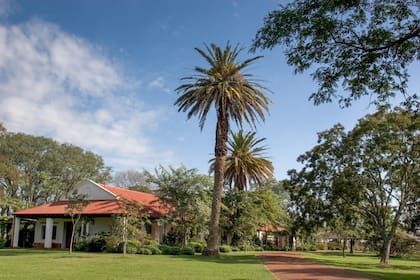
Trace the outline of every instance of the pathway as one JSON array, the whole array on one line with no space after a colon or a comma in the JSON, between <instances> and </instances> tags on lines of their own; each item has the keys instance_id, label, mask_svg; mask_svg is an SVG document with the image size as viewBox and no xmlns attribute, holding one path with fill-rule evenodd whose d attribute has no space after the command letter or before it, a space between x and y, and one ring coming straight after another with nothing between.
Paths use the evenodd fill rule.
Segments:
<instances>
[{"instance_id":1,"label":"pathway","mask_svg":"<svg viewBox=\"0 0 420 280\"><path fill-rule=\"evenodd\" d=\"M282 280L356 280L371 280L374 278L369 278L358 273L312 262L303 258L296 252L267 252L259 255L265 266L277 279Z\"/></svg>"}]
</instances>

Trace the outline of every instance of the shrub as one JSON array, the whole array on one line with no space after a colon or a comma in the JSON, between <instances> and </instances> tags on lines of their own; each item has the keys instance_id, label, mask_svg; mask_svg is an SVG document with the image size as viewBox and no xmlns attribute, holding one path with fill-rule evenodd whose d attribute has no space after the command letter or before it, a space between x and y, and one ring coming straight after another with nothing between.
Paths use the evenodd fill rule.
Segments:
<instances>
[{"instance_id":1,"label":"shrub","mask_svg":"<svg viewBox=\"0 0 420 280\"><path fill-rule=\"evenodd\" d=\"M195 252L193 248L189 247L185 247L181 249L181 254L184 255L194 255Z\"/></svg>"},{"instance_id":2,"label":"shrub","mask_svg":"<svg viewBox=\"0 0 420 280\"><path fill-rule=\"evenodd\" d=\"M400 230L397 230L391 244L391 255L392 255L397 257L415 255L414 254L419 251L420 244L419 246L419 244L414 237Z\"/></svg>"},{"instance_id":3,"label":"shrub","mask_svg":"<svg viewBox=\"0 0 420 280\"><path fill-rule=\"evenodd\" d=\"M227 245L222 245L220 246L219 247L219 251L223 253L228 253L232 252L232 250L231 246Z\"/></svg>"},{"instance_id":4,"label":"shrub","mask_svg":"<svg viewBox=\"0 0 420 280\"><path fill-rule=\"evenodd\" d=\"M138 254L148 255L152 255L153 254L152 250L151 250L148 248L144 247L140 247L137 251Z\"/></svg>"},{"instance_id":5,"label":"shrub","mask_svg":"<svg viewBox=\"0 0 420 280\"><path fill-rule=\"evenodd\" d=\"M328 247L327 243L319 242L317 245L317 249L320 250L327 250L328 248Z\"/></svg>"},{"instance_id":6,"label":"shrub","mask_svg":"<svg viewBox=\"0 0 420 280\"><path fill-rule=\"evenodd\" d=\"M205 246L204 242L191 242L188 244L188 248L189 247L194 249L194 252L198 253L202 253L204 248L205 248Z\"/></svg>"},{"instance_id":7,"label":"shrub","mask_svg":"<svg viewBox=\"0 0 420 280\"><path fill-rule=\"evenodd\" d=\"M100 235L95 235L92 239L86 240L88 241L87 246L87 251L90 252L102 252L105 250L106 246L106 242L104 236Z\"/></svg>"},{"instance_id":8,"label":"shrub","mask_svg":"<svg viewBox=\"0 0 420 280\"><path fill-rule=\"evenodd\" d=\"M142 241L143 245L152 246L158 247L160 245L159 242L156 241L151 239L146 239Z\"/></svg>"},{"instance_id":9,"label":"shrub","mask_svg":"<svg viewBox=\"0 0 420 280\"><path fill-rule=\"evenodd\" d=\"M74 250L77 251L83 251L87 252L88 250L88 248L89 240L84 240L80 241L74 244Z\"/></svg>"},{"instance_id":10,"label":"shrub","mask_svg":"<svg viewBox=\"0 0 420 280\"><path fill-rule=\"evenodd\" d=\"M167 255L180 255L181 253L181 248L177 246L161 245L159 247L160 251L161 249L162 254Z\"/></svg>"},{"instance_id":11,"label":"shrub","mask_svg":"<svg viewBox=\"0 0 420 280\"><path fill-rule=\"evenodd\" d=\"M143 245L142 248L144 248L149 249L152 253L154 255L160 254L162 253L158 246L152 245Z\"/></svg>"},{"instance_id":12,"label":"shrub","mask_svg":"<svg viewBox=\"0 0 420 280\"><path fill-rule=\"evenodd\" d=\"M258 245L254 245L252 249L254 251L264 251L264 248Z\"/></svg>"},{"instance_id":13,"label":"shrub","mask_svg":"<svg viewBox=\"0 0 420 280\"><path fill-rule=\"evenodd\" d=\"M138 240L129 240L127 241L127 245L126 252L129 254L136 254L138 250L141 246L141 242ZM123 243L122 246L124 245Z\"/></svg>"},{"instance_id":14,"label":"shrub","mask_svg":"<svg viewBox=\"0 0 420 280\"><path fill-rule=\"evenodd\" d=\"M338 243L340 242L335 241L331 241L327 243L328 250L340 250L342 249L341 244Z\"/></svg>"},{"instance_id":15,"label":"shrub","mask_svg":"<svg viewBox=\"0 0 420 280\"><path fill-rule=\"evenodd\" d=\"M6 244L7 240L3 238L0 238L0 249L2 249L6 247Z\"/></svg>"},{"instance_id":16,"label":"shrub","mask_svg":"<svg viewBox=\"0 0 420 280\"><path fill-rule=\"evenodd\" d=\"M105 238L105 248L106 252L121 252L121 246L119 246L119 242L120 243L117 237L115 236L109 236Z\"/></svg>"},{"instance_id":17,"label":"shrub","mask_svg":"<svg viewBox=\"0 0 420 280\"><path fill-rule=\"evenodd\" d=\"M240 248L236 246L231 246L232 251L235 252L240 251Z\"/></svg>"}]
</instances>

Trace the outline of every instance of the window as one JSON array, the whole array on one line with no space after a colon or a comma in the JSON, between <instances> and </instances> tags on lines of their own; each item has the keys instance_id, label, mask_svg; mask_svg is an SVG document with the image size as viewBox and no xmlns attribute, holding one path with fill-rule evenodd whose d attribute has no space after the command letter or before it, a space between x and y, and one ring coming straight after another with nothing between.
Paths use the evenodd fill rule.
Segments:
<instances>
[{"instance_id":1,"label":"window","mask_svg":"<svg viewBox=\"0 0 420 280\"><path fill-rule=\"evenodd\" d=\"M52 240L55 240L56 239L56 235L57 227L56 225L53 225L52 238ZM42 226L42 239L46 240L45 239L46 231L46 226L44 223Z\"/></svg>"}]
</instances>

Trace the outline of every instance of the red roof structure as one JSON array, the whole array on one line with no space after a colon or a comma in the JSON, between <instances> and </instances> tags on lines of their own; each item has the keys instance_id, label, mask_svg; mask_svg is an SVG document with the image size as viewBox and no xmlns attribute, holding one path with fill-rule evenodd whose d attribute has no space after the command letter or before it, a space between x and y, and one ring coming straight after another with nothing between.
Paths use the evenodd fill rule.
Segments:
<instances>
[{"instance_id":1,"label":"red roof structure","mask_svg":"<svg viewBox=\"0 0 420 280\"><path fill-rule=\"evenodd\" d=\"M89 204L82 210L82 215L107 216L124 213L121 207L121 201L124 200L135 202L143 206L145 211L149 211L152 218L158 217L167 214L169 211L168 207L164 207L158 197L152 194L134 191L117 187L109 186L104 184L100 184L90 181L98 187L103 189L114 197L113 199L105 200L89 200ZM69 216L66 209L69 204L69 200L63 200L61 201L53 202L30 208L14 212L13 216L24 217L43 217L58 217Z\"/></svg>"},{"instance_id":2,"label":"red roof structure","mask_svg":"<svg viewBox=\"0 0 420 280\"><path fill-rule=\"evenodd\" d=\"M268 232L279 232L286 231L286 228L280 226L266 225L268 226L261 227L260 226L259 231Z\"/></svg>"}]
</instances>

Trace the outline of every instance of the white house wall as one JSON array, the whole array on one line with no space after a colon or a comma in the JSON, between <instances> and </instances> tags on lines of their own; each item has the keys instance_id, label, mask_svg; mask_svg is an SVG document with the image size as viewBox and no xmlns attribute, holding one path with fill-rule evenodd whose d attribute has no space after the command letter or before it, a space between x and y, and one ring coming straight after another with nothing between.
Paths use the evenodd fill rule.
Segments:
<instances>
[{"instance_id":1,"label":"white house wall","mask_svg":"<svg viewBox=\"0 0 420 280\"><path fill-rule=\"evenodd\" d=\"M65 246L65 239L64 224L64 220L62 219L54 219L53 225L56 226L56 238L52 240L52 243L62 244L62 247ZM43 244L45 240L45 239L42 238L42 226L46 224L46 219L44 218L39 218L35 224L34 239L34 243Z\"/></svg>"},{"instance_id":2,"label":"white house wall","mask_svg":"<svg viewBox=\"0 0 420 280\"><path fill-rule=\"evenodd\" d=\"M111 232L112 218L108 217L95 217L94 219L94 223L89 226L89 236L93 236L96 234L98 234L104 232Z\"/></svg>"}]
</instances>

